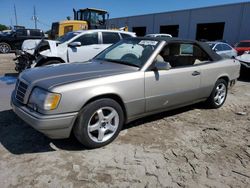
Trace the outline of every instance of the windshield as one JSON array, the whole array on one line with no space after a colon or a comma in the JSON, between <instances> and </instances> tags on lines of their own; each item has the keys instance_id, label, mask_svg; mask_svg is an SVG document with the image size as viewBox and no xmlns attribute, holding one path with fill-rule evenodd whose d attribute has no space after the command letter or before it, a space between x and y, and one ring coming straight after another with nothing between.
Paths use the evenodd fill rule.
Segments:
<instances>
[{"instance_id":1,"label":"windshield","mask_svg":"<svg viewBox=\"0 0 250 188\"><path fill-rule=\"evenodd\" d=\"M73 38L74 37L80 33L74 32L68 32L68 33L58 38L57 37L57 41L60 41L58 42L63 43Z\"/></svg>"},{"instance_id":2,"label":"windshield","mask_svg":"<svg viewBox=\"0 0 250 188\"><path fill-rule=\"evenodd\" d=\"M250 42L241 42L237 44L236 47L250 47Z\"/></svg>"},{"instance_id":3,"label":"windshield","mask_svg":"<svg viewBox=\"0 0 250 188\"><path fill-rule=\"evenodd\" d=\"M91 12L91 17L90 15L91 21L91 23L94 24L104 24L105 20L105 13L93 12Z\"/></svg>"},{"instance_id":4,"label":"windshield","mask_svg":"<svg viewBox=\"0 0 250 188\"><path fill-rule=\"evenodd\" d=\"M107 49L93 59L113 62L131 66L133 66L141 68L146 62L157 47L159 43L159 41L152 40L134 39L126 39L121 41Z\"/></svg>"},{"instance_id":5,"label":"windshield","mask_svg":"<svg viewBox=\"0 0 250 188\"><path fill-rule=\"evenodd\" d=\"M11 35L13 32L14 31L0 31L0 35L5 36Z\"/></svg>"}]
</instances>

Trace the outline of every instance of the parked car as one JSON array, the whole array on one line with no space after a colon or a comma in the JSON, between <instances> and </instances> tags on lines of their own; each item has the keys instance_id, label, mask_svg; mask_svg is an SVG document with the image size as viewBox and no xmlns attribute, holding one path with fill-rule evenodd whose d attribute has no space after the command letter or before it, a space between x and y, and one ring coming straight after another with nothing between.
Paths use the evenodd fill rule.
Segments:
<instances>
[{"instance_id":1,"label":"parked car","mask_svg":"<svg viewBox=\"0 0 250 188\"><path fill-rule=\"evenodd\" d=\"M243 40L241 41L235 45L235 49L238 53L238 55L241 55L245 53L243 52L250 51L250 40Z\"/></svg>"},{"instance_id":2,"label":"parked car","mask_svg":"<svg viewBox=\"0 0 250 188\"><path fill-rule=\"evenodd\" d=\"M17 54L16 71L20 72L27 68L37 67L52 64L67 63L80 62L87 61L92 58L105 49L114 43L118 42L122 39L130 37L136 37L135 33L123 31L107 30L102 30L85 30L70 32L54 41L55 40L43 40L38 44L33 44L38 42L36 41L25 41L22 47L23 51ZM34 49L27 53L27 49L31 49L29 48Z\"/></svg>"},{"instance_id":3,"label":"parked car","mask_svg":"<svg viewBox=\"0 0 250 188\"><path fill-rule=\"evenodd\" d=\"M18 29L10 32L3 34L5 35L0 35L0 53L8 53L12 50L20 50L22 45L23 41L29 39L39 39L44 38L44 34L42 30L34 29Z\"/></svg>"},{"instance_id":4,"label":"parked car","mask_svg":"<svg viewBox=\"0 0 250 188\"><path fill-rule=\"evenodd\" d=\"M172 38L172 35L168 34L160 33L162 34L148 34L144 36L147 37L163 37L164 39L164 37L168 38Z\"/></svg>"},{"instance_id":5,"label":"parked car","mask_svg":"<svg viewBox=\"0 0 250 188\"><path fill-rule=\"evenodd\" d=\"M239 76L240 64L236 59L223 59L209 48L207 44L189 40L154 38L127 38L115 44L102 52L87 63L77 63L53 65L24 71L19 77L12 95L12 108L15 113L34 128L51 138L67 138L73 132L77 139L87 148L96 148L108 144L116 138L124 124L145 116L203 101L206 101L210 108L218 108L223 105L227 97L228 87L233 85Z\"/></svg>"},{"instance_id":6,"label":"parked car","mask_svg":"<svg viewBox=\"0 0 250 188\"><path fill-rule=\"evenodd\" d=\"M243 74L244 72L248 74L249 74L250 70L250 51L246 51L245 53L240 56L237 56L236 59L240 61L241 65L241 68Z\"/></svg>"},{"instance_id":7,"label":"parked car","mask_svg":"<svg viewBox=\"0 0 250 188\"><path fill-rule=\"evenodd\" d=\"M228 44L223 42L207 42L211 48L213 50L218 54L224 58L235 58L237 55L237 51L232 47Z\"/></svg>"}]
</instances>

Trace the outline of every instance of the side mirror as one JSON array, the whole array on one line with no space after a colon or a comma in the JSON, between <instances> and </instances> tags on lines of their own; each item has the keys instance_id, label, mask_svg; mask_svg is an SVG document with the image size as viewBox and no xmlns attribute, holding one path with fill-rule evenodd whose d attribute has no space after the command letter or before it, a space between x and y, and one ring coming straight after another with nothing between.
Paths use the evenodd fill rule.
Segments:
<instances>
[{"instance_id":1,"label":"side mirror","mask_svg":"<svg viewBox=\"0 0 250 188\"><path fill-rule=\"evenodd\" d=\"M215 52L219 51L215 48L212 50Z\"/></svg>"},{"instance_id":2,"label":"side mirror","mask_svg":"<svg viewBox=\"0 0 250 188\"><path fill-rule=\"evenodd\" d=\"M72 48L79 47L81 46L81 42L72 42L67 45L70 47L74 47Z\"/></svg>"},{"instance_id":3,"label":"side mirror","mask_svg":"<svg viewBox=\"0 0 250 188\"><path fill-rule=\"evenodd\" d=\"M171 69L171 66L169 62L160 62L156 61L154 68L154 70L167 70Z\"/></svg>"}]
</instances>

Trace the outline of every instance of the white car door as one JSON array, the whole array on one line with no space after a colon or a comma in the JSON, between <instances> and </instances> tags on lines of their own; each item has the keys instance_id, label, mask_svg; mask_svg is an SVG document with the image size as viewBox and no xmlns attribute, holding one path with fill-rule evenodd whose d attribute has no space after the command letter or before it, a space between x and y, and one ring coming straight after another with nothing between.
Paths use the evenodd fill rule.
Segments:
<instances>
[{"instance_id":1,"label":"white car door","mask_svg":"<svg viewBox=\"0 0 250 188\"><path fill-rule=\"evenodd\" d=\"M99 32L89 32L91 33L86 33L80 36L72 42L81 42L81 46L73 47L68 46L68 59L70 63L75 62L81 62L90 60L103 50L103 49L100 44L100 36Z\"/></svg>"}]
</instances>

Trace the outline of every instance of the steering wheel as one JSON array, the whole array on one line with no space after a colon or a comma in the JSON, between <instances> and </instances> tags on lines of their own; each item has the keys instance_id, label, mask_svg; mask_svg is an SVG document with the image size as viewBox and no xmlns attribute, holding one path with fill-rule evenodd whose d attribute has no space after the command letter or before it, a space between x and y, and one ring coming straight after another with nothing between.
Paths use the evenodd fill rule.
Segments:
<instances>
[{"instance_id":1,"label":"steering wheel","mask_svg":"<svg viewBox=\"0 0 250 188\"><path fill-rule=\"evenodd\" d=\"M130 53L123 55L121 58L121 60L126 62L130 62L136 65L141 66L141 62L140 61L136 55L131 53Z\"/></svg>"}]
</instances>

